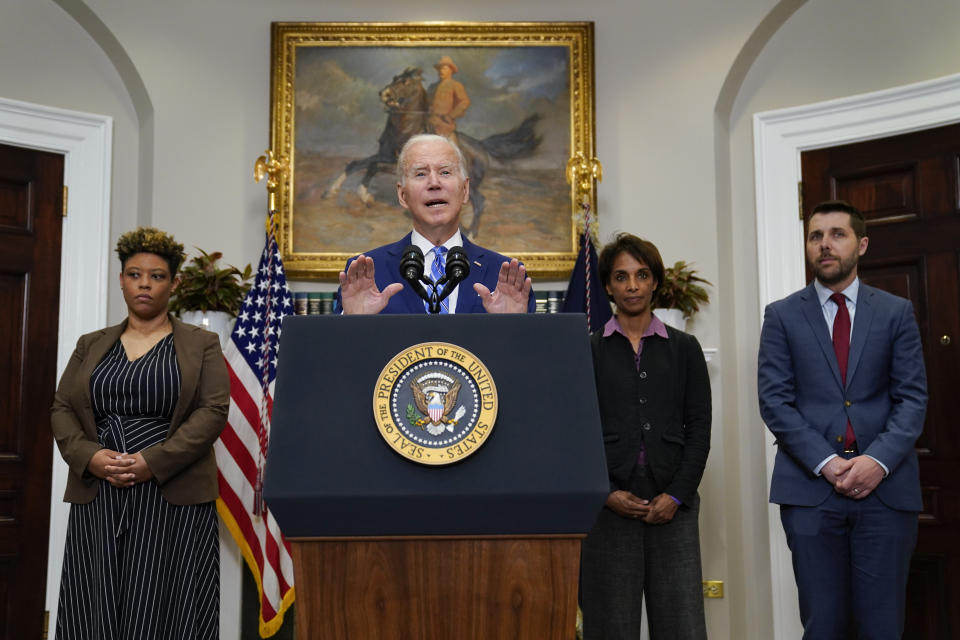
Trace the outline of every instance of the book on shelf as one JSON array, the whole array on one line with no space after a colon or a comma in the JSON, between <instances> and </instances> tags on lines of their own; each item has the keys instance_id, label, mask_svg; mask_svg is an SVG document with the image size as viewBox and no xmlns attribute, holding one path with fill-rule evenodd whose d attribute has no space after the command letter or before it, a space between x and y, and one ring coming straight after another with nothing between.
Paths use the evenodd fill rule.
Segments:
<instances>
[{"instance_id":1,"label":"book on shelf","mask_svg":"<svg viewBox=\"0 0 960 640\"><path fill-rule=\"evenodd\" d=\"M553 290L535 290L536 308L536 313L558 313L562 310L564 295L565 291Z\"/></svg>"},{"instance_id":2,"label":"book on shelf","mask_svg":"<svg viewBox=\"0 0 960 640\"><path fill-rule=\"evenodd\" d=\"M561 312L563 305L563 301L565 293L566 292L558 290L548 291L547 308L547 313L557 313Z\"/></svg>"},{"instance_id":3,"label":"book on shelf","mask_svg":"<svg viewBox=\"0 0 960 640\"><path fill-rule=\"evenodd\" d=\"M307 315L308 311L308 292L294 292L294 313L297 315Z\"/></svg>"},{"instance_id":4,"label":"book on shelf","mask_svg":"<svg viewBox=\"0 0 960 640\"><path fill-rule=\"evenodd\" d=\"M333 300L334 296L334 292L294 292L294 306L296 315L325 315L332 314Z\"/></svg>"}]
</instances>

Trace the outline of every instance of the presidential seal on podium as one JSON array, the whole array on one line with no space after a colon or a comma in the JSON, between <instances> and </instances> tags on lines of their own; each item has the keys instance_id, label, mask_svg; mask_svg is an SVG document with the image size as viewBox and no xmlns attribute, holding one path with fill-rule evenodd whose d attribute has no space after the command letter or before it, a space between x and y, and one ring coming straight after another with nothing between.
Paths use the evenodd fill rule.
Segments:
<instances>
[{"instance_id":1,"label":"presidential seal on podium","mask_svg":"<svg viewBox=\"0 0 960 640\"><path fill-rule=\"evenodd\" d=\"M394 356L383 369L375 386L373 402L375 420L382 437L392 449L407 459L426 465L445 465L457 462L475 453L488 439L497 415L498 403L496 387L488 369L474 354L456 345L442 342L429 342L411 346Z\"/></svg>"}]
</instances>

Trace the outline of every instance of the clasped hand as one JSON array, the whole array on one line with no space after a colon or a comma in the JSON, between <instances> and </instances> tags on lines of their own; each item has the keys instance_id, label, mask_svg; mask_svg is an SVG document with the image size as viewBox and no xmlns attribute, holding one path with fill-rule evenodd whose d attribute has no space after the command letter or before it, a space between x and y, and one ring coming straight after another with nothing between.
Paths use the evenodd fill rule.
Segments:
<instances>
[{"instance_id":1,"label":"clasped hand","mask_svg":"<svg viewBox=\"0 0 960 640\"><path fill-rule=\"evenodd\" d=\"M368 256L360 255L349 266L346 271L339 273L343 314L377 314L386 307L391 297L403 289L403 283L390 283L381 292L376 284L374 261ZM485 310L489 313L526 313L533 280L526 276L525 267L515 259L501 265L496 288L492 293L485 285L478 283L474 284L474 289L480 297Z\"/></svg>"},{"instance_id":2,"label":"clasped hand","mask_svg":"<svg viewBox=\"0 0 960 640\"><path fill-rule=\"evenodd\" d=\"M609 494L606 505L617 514L625 518L640 519L649 524L663 524L671 521L677 511L678 505L667 493L661 493L651 500L640 498L627 491L617 490Z\"/></svg>"},{"instance_id":3,"label":"clasped hand","mask_svg":"<svg viewBox=\"0 0 960 640\"><path fill-rule=\"evenodd\" d=\"M878 462L869 456L861 455L850 459L845 459L838 456L828 461L821 470L822 474L834 488L836 492L854 499L862 499L870 495L883 478L884 471Z\"/></svg>"},{"instance_id":4,"label":"clasped hand","mask_svg":"<svg viewBox=\"0 0 960 640\"><path fill-rule=\"evenodd\" d=\"M94 454L88 465L88 470L96 477L107 481L114 486L120 488L128 488L152 478L152 474L141 453L129 454L106 449L101 449Z\"/></svg>"}]
</instances>

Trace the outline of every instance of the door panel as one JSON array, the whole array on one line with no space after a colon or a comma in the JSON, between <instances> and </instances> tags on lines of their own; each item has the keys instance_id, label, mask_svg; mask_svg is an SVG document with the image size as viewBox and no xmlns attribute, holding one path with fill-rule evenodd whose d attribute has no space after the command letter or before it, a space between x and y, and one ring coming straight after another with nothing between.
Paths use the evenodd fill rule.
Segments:
<instances>
[{"instance_id":1,"label":"door panel","mask_svg":"<svg viewBox=\"0 0 960 640\"><path fill-rule=\"evenodd\" d=\"M0 145L0 310L0 427L0 638L40 638L42 634L49 523L52 445L48 414L55 388L62 207L63 159L61 155Z\"/></svg>"},{"instance_id":2,"label":"door panel","mask_svg":"<svg viewBox=\"0 0 960 640\"><path fill-rule=\"evenodd\" d=\"M0 363L5 363L0 368L0 425L6 425L0 432L0 460L15 458L18 454L20 448L17 438L22 431L19 424L22 408L17 380L21 377L23 363L22 342L19 337L23 335L23 302L26 291L26 276L0 274L0 309L6 310L0 316Z\"/></svg>"}]
</instances>

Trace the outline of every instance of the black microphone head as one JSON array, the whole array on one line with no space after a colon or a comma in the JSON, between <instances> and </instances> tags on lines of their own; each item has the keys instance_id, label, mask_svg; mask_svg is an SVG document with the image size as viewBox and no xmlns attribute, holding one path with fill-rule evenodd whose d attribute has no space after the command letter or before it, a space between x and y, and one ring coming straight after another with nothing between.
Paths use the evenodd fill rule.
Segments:
<instances>
[{"instance_id":1,"label":"black microphone head","mask_svg":"<svg viewBox=\"0 0 960 640\"><path fill-rule=\"evenodd\" d=\"M424 270L424 256L420 248L412 244L405 248L402 254L400 262L400 271L403 278L408 281L419 281L423 274Z\"/></svg>"},{"instance_id":2,"label":"black microphone head","mask_svg":"<svg viewBox=\"0 0 960 640\"><path fill-rule=\"evenodd\" d=\"M470 267L469 260L465 251L462 247L458 246L449 249L447 255L445 265L445 272L450 280L458 283L466 279L470 271Z\"/></svg>"}]
</instances>

